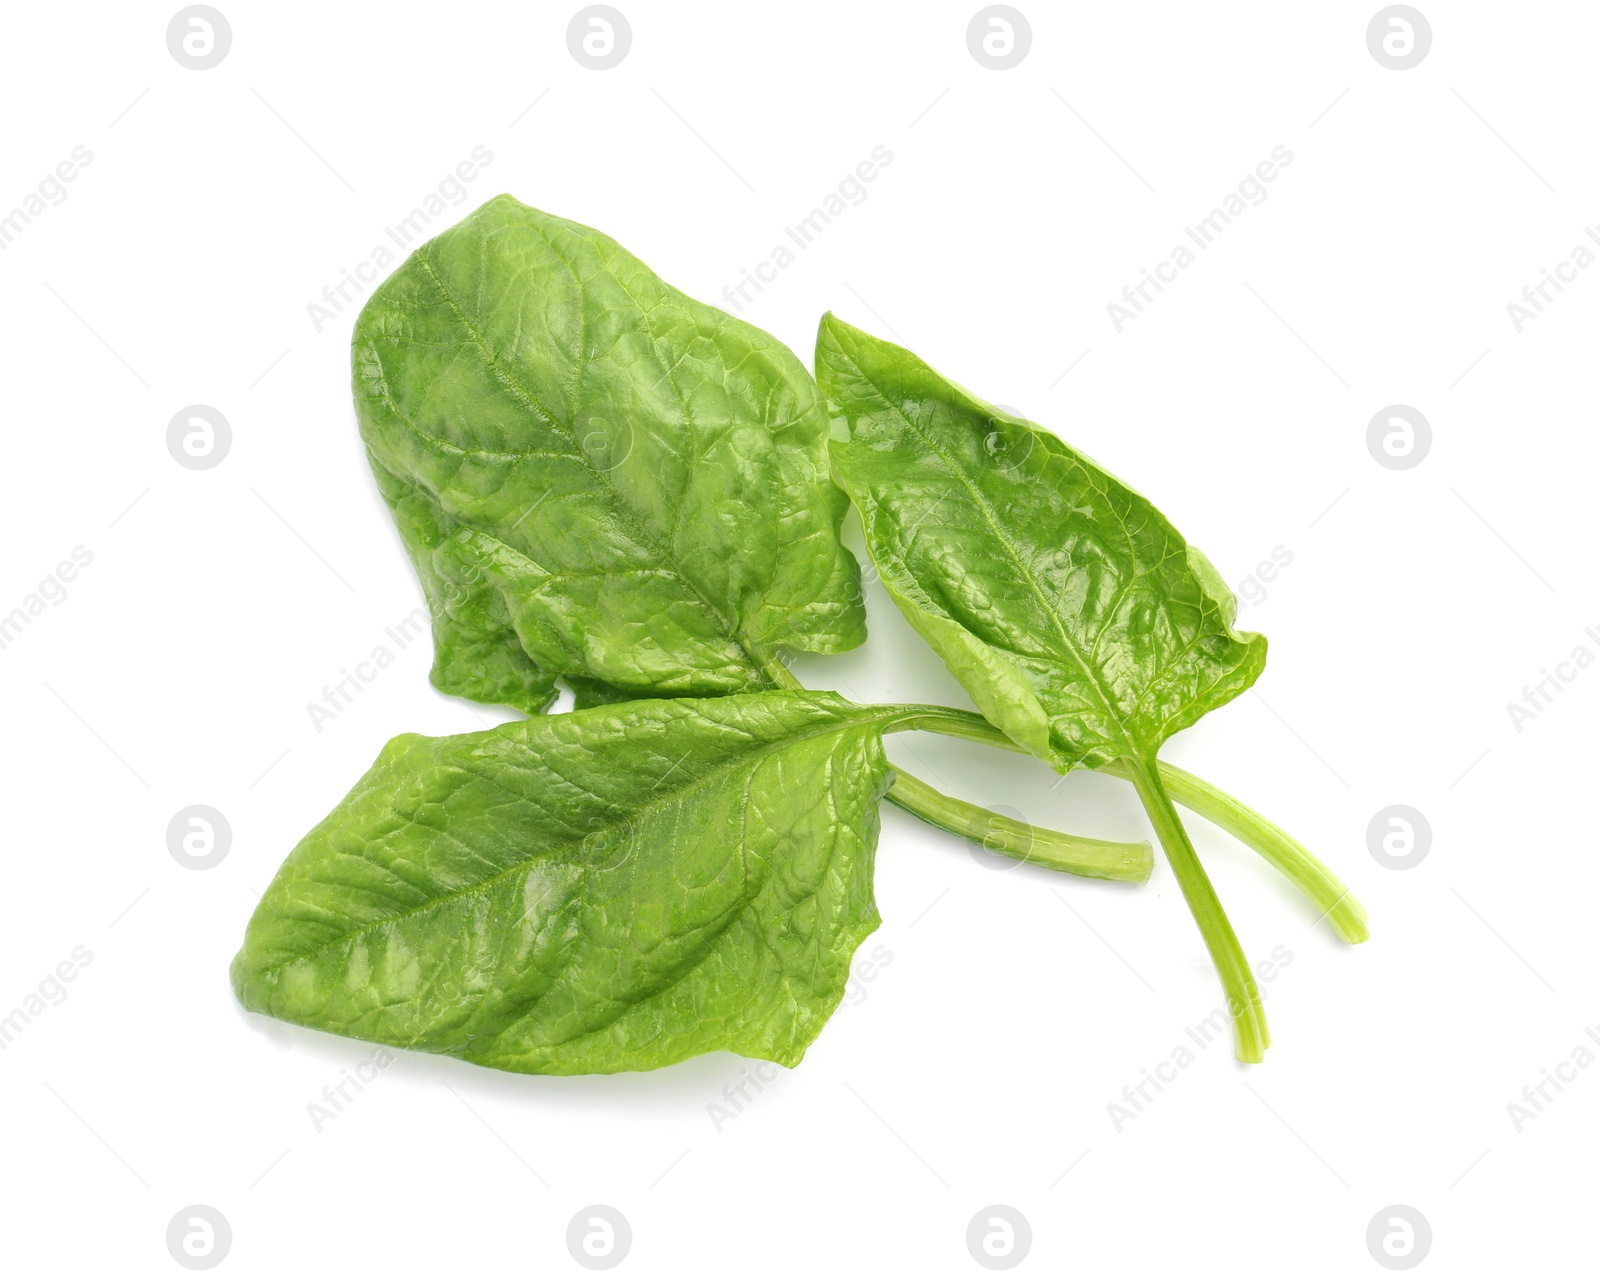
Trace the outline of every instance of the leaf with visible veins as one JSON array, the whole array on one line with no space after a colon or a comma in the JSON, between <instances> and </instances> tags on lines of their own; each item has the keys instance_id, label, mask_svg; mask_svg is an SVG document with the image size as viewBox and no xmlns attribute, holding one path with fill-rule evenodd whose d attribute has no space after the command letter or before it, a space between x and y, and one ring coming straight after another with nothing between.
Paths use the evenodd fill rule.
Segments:
<instances>
[{"instance_id":1,"label":"leaf with visible veins","mask_svg":"<svg viewBox=\"0 0 1600 1277\"><path fill-rule=\"evenodd\" d=\"M656 699L525 720L467 736L394 738L347 797L293 850L256 909L231 974L243 1005L298 1024L513 1071L562 1074L650 1069L718 1048L793 1066L840 1003L854 950L880 923L871 885L880 799L890 782L880 736L913 713L903 707L858 707L828 693L771 692L707 699Z\"/></svg>"},{"instance_id":2,"label":"leaf with visible veins","mask_svg":"<svg viewBox=\"0 0 1600 1277\"><path fill-rule=\"evenodd\" d=\"M422 580L435 621L435 683L442 691L537 712L549 704L555 675L597 680L629 694L719 695L771 686L767 667L780 646L821 653L848 650L866 637L857 565L837 536L848 502L828 479L826 417L812 379L791 352L770 335L672 288L608 236L499 196L416 251L369 299L355 327L352 356L356 411L372 466Z\"/></svg>"},{"instance_id":3,"label":"leaf with visible veins","mask_svg":"<svg viewBox=\"0 0 1600 1277\"><path fill-rule=\"evenodd\" d=\"M997 727L1059 769L1154 756L1162 741L1250 687L1265 665L1266 639L1233 630L1236 601L1215 571L1151 503L1048 431L979 399L910 353L827 315L819 329L816 373L834 419L831 451L835 476L860 509L869 552L889 593Z\"/></svg>"}]
</instances>

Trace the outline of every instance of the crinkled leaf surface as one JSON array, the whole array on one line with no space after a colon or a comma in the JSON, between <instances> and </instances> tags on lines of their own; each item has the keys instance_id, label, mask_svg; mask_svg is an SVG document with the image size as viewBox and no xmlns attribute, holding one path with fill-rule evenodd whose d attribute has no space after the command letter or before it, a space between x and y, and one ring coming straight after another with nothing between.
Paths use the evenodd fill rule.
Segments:
<instances>
[{"instance_id":1,"label":"crinkled leaf surface","mask_svg":"<svg viewBox=\"0 0 1600 1277\"><path fill-rule=\"evenodd\" d=\"M861 511L868 548L887 589L915 628L933 645L993 724L1061 769L1154 755L1163 740L1251 686L1263 667L1267 644L1261 636L1233 631L1236 601L1213 569L1148 501L1049 432L980 400L908 352L826 315L818 334L817 376L832 415L833 473Z\"/></svg>"},{"instance_id":2,"label":"crinkled leaf surface","mask_svg":"<svg viewBox=\"0 0 1600 1277\"><path fill-rule=\"evenodd\" d=\"M487 703L513 705L535 714L548 707L556 697L555 673L536 664L522 647L510 623L510 609L503 594L483 579L459 572L450 541L458 529L427 492L377 467L374 472L421 581L433 621L435 660L430 680L442 690Z\"/></svg>"},{"instance_id":3,"label":"crinkled leaf surface","mask_svg":"<svg viewBox=\"0 0 1600 1277\"><path fill-rule=\"evenodd\" d=\"M397 736L345 799L293 851L261 900L232 969L233 985L246 1007L306 1026L521 1072L574 1073L650 1069L720 1048L793 1066L840 1002L853 952L880 923L871 886L879 800L890 782L880 736L905 709L856 707L830 694L774 691L709 699L658 699L535 718L455 737Z\"/></svg>"},{"instance_id":4,"label":"crinkled leaf surface","mask_svg":"<svg viewBox=\"0 0 1600 1277\"><path fill-rule=\"evenodd\" d=\"M769 686L764 667L779 646L829 654L858 645L865 635L857 566L837 537L847 501L828 479L827 418L811 378L790 351L768 334L684 295L603 234L499 196L418 250L371 296L356 325L352 353L355 405L371 463L419 572L435 619L435 685L448 692L537 711L547 704L554 674L595 679L632 694L719 694Z\"/></svg>"}]
</instances>

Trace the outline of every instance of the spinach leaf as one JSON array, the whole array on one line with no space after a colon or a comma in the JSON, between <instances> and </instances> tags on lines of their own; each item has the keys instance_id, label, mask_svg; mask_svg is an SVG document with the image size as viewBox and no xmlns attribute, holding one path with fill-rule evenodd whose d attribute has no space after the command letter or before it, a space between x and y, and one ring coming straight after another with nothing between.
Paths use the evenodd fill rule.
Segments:
<instances>
[{"instance_id":1,"label":"spinach leaf","mask_svg":"<svg viewBox=\"0 0 1600 1277\"><path fill-rule=\"evenodd\" d=\"M856 706L830 694L777 691L712 699L649 700L521 721L467 736L394 738L347 797L294 850L263 897L231 972L243 1005L295 1023L521 1072L570 1073L649 1069L720 1048L793 1066L841 1000L853 952L880 922L871 887L879 799L891 781L880 734L940 716L940 711Z\"/></svg>"},{"instance_id":2,"label":"spinach leaf","mask_svg":"<svg viewBox=\"0 0 1600 1277\"><path fill-rule=\"evenodd\" d=\"M628 693L718 694L768 686L779 645L823 654L848 650L865 638L857 565L837 537L847 502L827 478L826 419L812 379L787 348L764 332L681 294L607 236L500 196L419 249L372 295L357 321L351 350L357 413L369 458L428 594L439 651L432 678L442 691L537 711L547 705L553 675L598 679Z\"/></svg>"},{"instance_id":3,"label":"spinach leaf","mask_svg":"<svg viewBox=\"0 0 1600 1277\"><path fill-rule=\"evenodd\" d=\"M901 348L828 316L822 320L817 347L817 377L830 408L834 474L861 512L869 552L889 593L991 720L1013 740L1060 769L1121 763L1144 804L1219 971L1233 1011L1239 1057L1258 1061L1269 1041L1255 979L1163 785L1155 755L1166 738L1249 688L1265 664L1266 640L1233 631L1236 602L1210 564L1187 543L1151 503L1052 434L979 399Z\"/></svg>"},{"instance_id":4,"label":"spinach leaf","mask_svg":"<svg viewBox=\"0 0 1600 1277\"><path fill-rule=\"evenodd\" d=\"M817 351L818 379L834 414L833 473L860 509L869 551L891 596L996 725L1059 769L1152 754L1166 738L1249 687L1265 665L1266 641L1231 629L1237 603L1215 572L1153 505L1047 431L982 401L899 348L829 316L822 322Z\"/></svg>"}]
</instances>

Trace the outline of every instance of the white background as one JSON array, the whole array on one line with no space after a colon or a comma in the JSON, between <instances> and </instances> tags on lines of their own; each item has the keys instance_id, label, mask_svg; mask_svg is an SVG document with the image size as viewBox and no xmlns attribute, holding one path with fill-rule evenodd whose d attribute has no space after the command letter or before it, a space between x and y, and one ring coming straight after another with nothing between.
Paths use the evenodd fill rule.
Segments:
<instances>
[{"instance_id":1,"label":"white background","mask_svg":"<svg viewBox=\"0 0 1600 1277\"><path fill-rule=\"evenodd\" d=\"M214 70L190 71L168 54L166 5L12 6L0 61L0 212L82 144L94 160L0 255L7 425L1 613L21 603L76 545L94 560L0 656L8 823L0 1015L84 945L93 960L2 1052L6 1266L21 1271L179 1272L163 1241L174 1212L198 1202L223 1212L234 1238L221 1270L568 1271L567 1221L592 1202L622 1210L635 1235L623 1272L978 1272L963 1238L975 1211L1003 1202L1031 1221L1030 1271L1380 1272L1364 1241L1373 1214L1396 1202L1423 1212L1435 1238L1423 1271L1482 1273L1592 1266L1593 1146L1600 1068L1589 1068L1518 1132L1506 1108L1600 1023L1594 956L1593 722L1600 672L1587 671L1519 733L1505 707L1600 624L1592 572L1598 270L1585 272L1519 335L1505 309L1600 218L1593 5L1423 5L1434 45L1414 70L1380 67L1364 38L1377 4L1069 6L1022 0L1033 48L1015 70L982 68L965 43L975 3L648 3L620 0L634 43L615 70L580 67L565 43L575 5L220 3L234 43ZM1195 819L1195 837L1250 957L1294 955L1266 992L1275 1046L1251 1069L1213 1045L1120 1133L1106 1108L1218 1004L1220 989L1164 862L1146 890L985 866L963 845L886 808L877 883L889 955L807 1055L719 1131L707 1111L747 1063L724 1054L647 1075L544 1080L404 1054L319 1133L306 1109L371 1049L242 1014L226 976L257 891L394 733L471 731L498 715L433 693L419 641L319 734L305 707L419 603L419 590L363 464L347 388L350 311L315 332L308 307L479 144L494 156L446 221L500 192L609 232L680 288L713 302L879 144L893 163L743 314L809 357L817 316L828 307L1053 428L1150 496L1237 583L1281 545L1294 559L1241 620L1272 640L1261 684L1165 751L1296 831L1370 906L1373 940L1346 948L1262 861ZM1127 787L960 745L910 737L896 755L962 795L1102 837L1146 834ZM871 698L966 701L875 592L865 650L799 665L805 679ZM1120 335L1105 308L1280 144L1293 165ZM214 470L185 470L166 451L168 420L198 402L227 416L233 449ZM167 821L193 802L222 810L234 839L220 866L195 872L168 855ZM1368 820L1394 802L1426 814L1433 849L1417 868L1394 872L1368 854ZM1434 444L1413 470L1381 468L1364 442L1372 415L1399 402L1427 416Z\"/></svg>"}]
</instances>

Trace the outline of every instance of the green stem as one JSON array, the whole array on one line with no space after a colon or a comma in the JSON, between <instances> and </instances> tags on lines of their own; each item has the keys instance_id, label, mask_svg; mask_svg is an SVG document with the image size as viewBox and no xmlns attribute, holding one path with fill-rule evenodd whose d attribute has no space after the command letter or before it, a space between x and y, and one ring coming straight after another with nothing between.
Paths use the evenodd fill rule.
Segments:
<instances>
[{"instance_id":1,"label":"green stem","mask_svg":"<svg viewBox=\"0 0 1600 1277\"><path fill-rule=\"evenodd\" d=\"M1139 883L1147 882L1153 868L1153 854L1149 842L1125 843L1078 837L1025 824L944 794L899 768L894 768L895 778L887 799L929 824L1020 861L1092 878Z\"/></svg>"},{"instance_id":2,"label":"green stem","mask_svg":"<svg viewBox=\"0 0 1600 1277\"><path fill-rule=\"evenodd\" d=\"M1250 808L1209 783L1177 767L1159 763L1160 777L1172 798L1251 847L1301 889L1315 903L1343 940L1355 944L1369 939L1366 909L1340 880L1291 835ZM1101 769L1127 779L1133 779L1127 762L1119 761Z\"/></svg>"},{"instance_id":3,"label":"green stem","mask_svg":"<svg viewBox=\"0 0 1600 1277\"><path fill-rule=\"evenodd\" d=\"M1220 977L1235 1030L1236 1054L1241 1061L1259 1063L1271 1041L1256 982L1237 938L1166 791L1154 759L1130 761L1128 775L1154 827Z\"/></svg>"},{"instance_id":4,"label":"green stem","mask_svg":"<svg viewBox=\"0 0 1600 1277\"><path fill-rule=\"evenodd\" d=\"M1279 870L1315 904L1342 938L1352 944L1368 939L1367 910L1334 873L1288 833L1240 801L1190 773L1158 760L1157 771L1171 798L1233 835ZM925 727L929 730L1022 753L1028 752L980 716L953 709ZM1133 781L1132 766L1125 759L1103 765L1099 770Z\"/></svg>"},{"instance_id":5,"label":"green stem","mask_svg":"<svg viewBox=\"0 0 1600 1277\"><path fill-rule=\"evenodd\" d=\"M766 677L777 688L791 690L806 690L785 664L778 657L762 655L757 658Z\"/></svg>"},{"instance_id":6,"label":"green stem","mask_svg":"<svg viewBox=\"0 0 1600 1277\"><path fill-rule=\"evenodd\" d=\"M1016 743L977 713L945 707L918 707L924 711L918 719L906 727L910 730L926 730L953 737L1000 748L1034 757L1031 752Z\"/></svg>"},{"instance_id":7,"label":"green stem","mask_svg":"<svg viewBox=\"0 0 1600 1277\"><path fill-rule=\"evenodd\" d=\"M1016 821L943 793L896 766L887 799L932 826L976 842L993 851L1021 861L1080 876L1143 884L1153 871L1153 855L1149 842L1123 843L1074 836ZM961 735L959 728L971 728L970 719L988 729L987 721L966 711L928 707L918 710L914 720L946 734ZM780 660L771 656L760 661L767 678L777 687L803 691L803 686ZM970 737L988 742L988 737Z\"/></svg>"}]
</instances>

